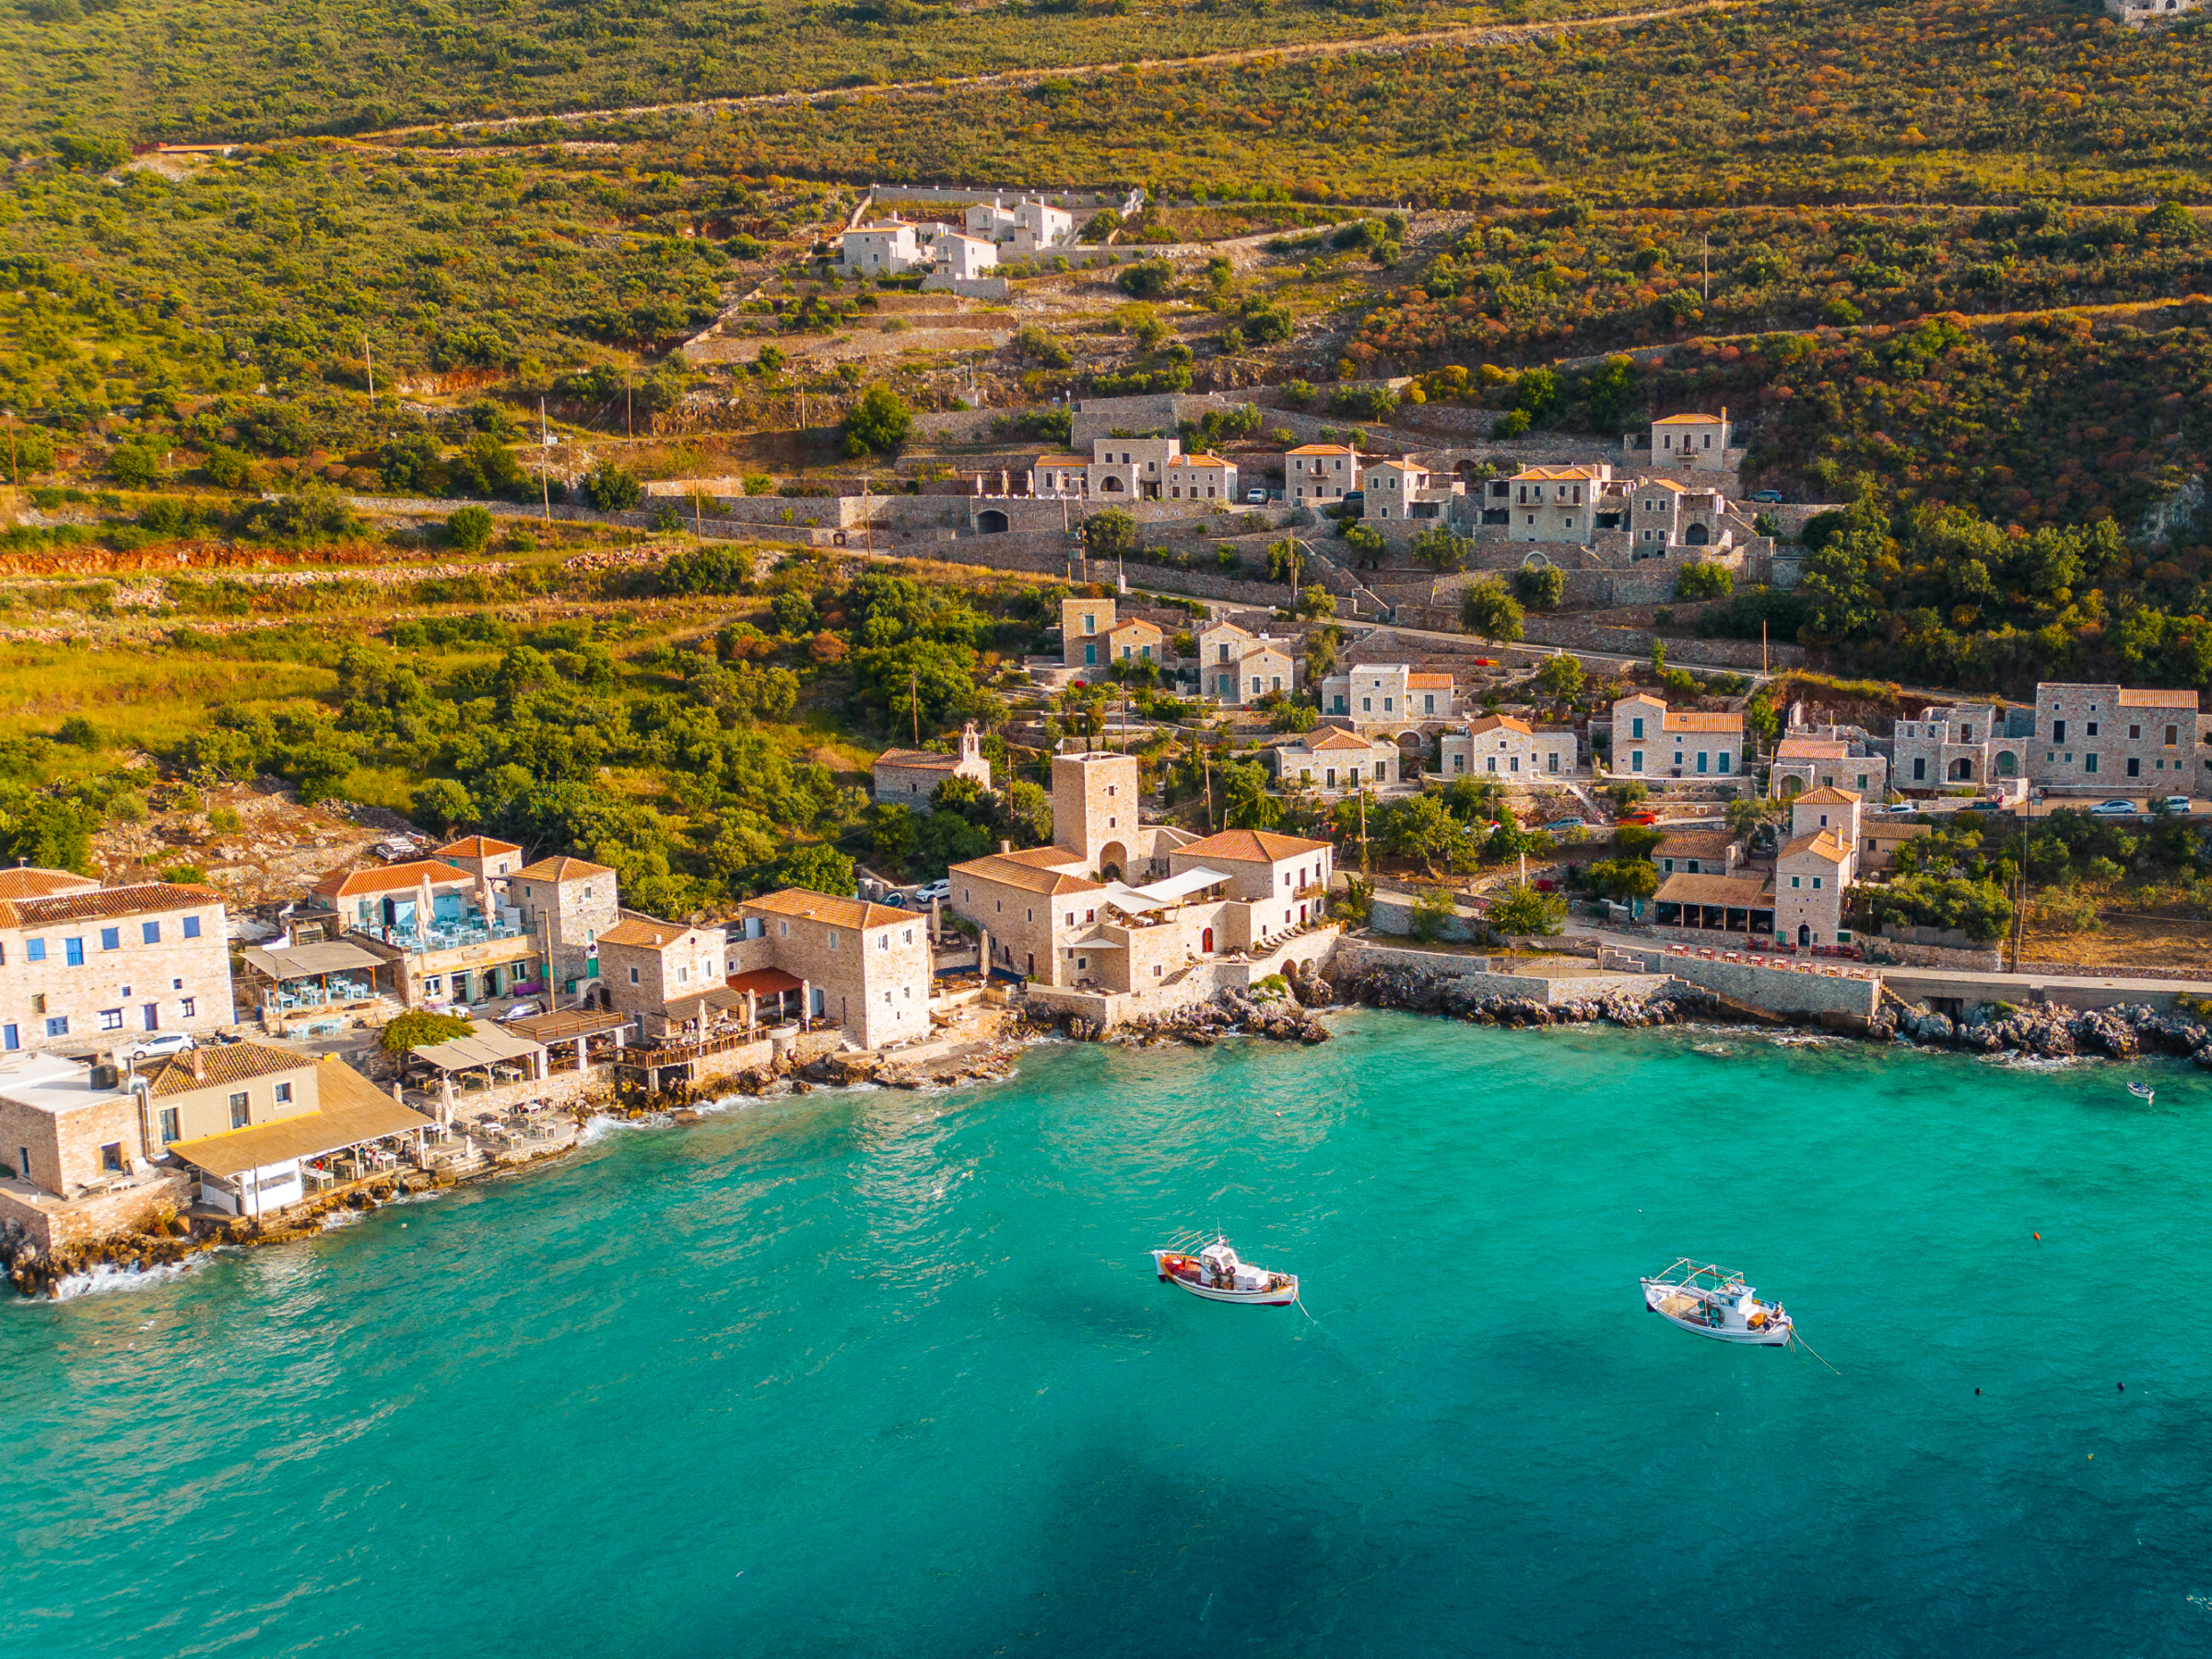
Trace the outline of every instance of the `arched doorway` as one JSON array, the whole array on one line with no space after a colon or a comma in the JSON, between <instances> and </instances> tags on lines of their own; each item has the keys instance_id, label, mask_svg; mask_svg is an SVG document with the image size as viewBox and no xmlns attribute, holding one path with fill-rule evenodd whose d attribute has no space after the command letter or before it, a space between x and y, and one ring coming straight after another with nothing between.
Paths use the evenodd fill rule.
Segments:
<instances>
[{"instance_id":1,"label":"arched doorway","mask_svg":"<svg viewBox=\"0 0 2212 1659\"><path fill-rule=\"evenodd\" d=\"M1951 761L1947 773L1947 780L1951 782L1972 782L1975 775L1974 762L1970 757L1959 757Z\"/></svg>"},{"instance_id":2,"label":"arched doorway","mask_svg":"<svg viewBox=\"0 0 2212 1659\"><path fill-rule=\"evenodd\" d=\"M1215 934L1213 928L1207 927L1203 930L1201 947L1202 954L1212 954L1215 948Z\"/></svg>"},{"instance_id":3,"label":"arched doorway","mask_svg":"<svg viewBox=\"0 0 2212 1659\"><path fill-rule=\"evenodd\" d=\"M1000 510L991 509L979 512L976 521L976 528L982 533L1005 533L1009 529L1007 514Z\"/></svg>"},{"instance_id":4,"label":"arched doorway","mask_svg":"<svg viewBox=\"0 0 2212 1659\"><path fill-rule=\"evenodd\" d=\"M1811 942L1811 931L1808 924L1801 924L1798 932L1797 943L1801 947L1807 947Z\"/></svg>"},{"instance_id":5,"label":"arched doorway","mask_svg":"<svg viewBox=\"0 0 2212 1659\"><path fill-rule=\"evenodd\" d=\"M2018 775L2019 762L2018 755L2011 750L1999 751L1996 757L1996 771L1998 776L2004 778L2011 778Z\"/></svg>"},{"instance_id":6,"label":"arched doorway","mask_svg":"<svg viewBox=\"0 0 2212 1659\"><path fill-rule=\"evenodd\" d=\"M1782 779L1780 793L1783 798L1786 799L1803 792L1806 787L1804 779L1792 775Z\"/></svg>"},{"instance_id":7,"label":"arched doorway","mask_svg":"<svg viewBox=\"0 0 2212 1659\"><path fill-rule=\"evenodd\" d=\"M1692 523L1686 530L1684 537L1684 545L1696 546L1704 546L1710 542L1710 534L1707 526L1700 523Z\"/></svg>"},{"instance_id":8,"label":"arched doorway","mask_svg":"<svg viewBox=\"0 0 2212 1659\"><path fill-rule=\"evenodd\" d=\"M1119 477L1112 474L1108 474L1101 478L1100 485L1100 493L1126 493L1124 485Z\"/></svg>"},{"instance_id":9,"label":"arched doorway","mask_svg":"<svg viewBox=\"0 0 2212 1659\"><path fill-rule=\"evenodd\" d=\"M1117 841L1106 843L1100 852L1100 869L1102 879L1121 880L1127 865L1127 853L1124 845Z\"/></svg>"}]
</instances>

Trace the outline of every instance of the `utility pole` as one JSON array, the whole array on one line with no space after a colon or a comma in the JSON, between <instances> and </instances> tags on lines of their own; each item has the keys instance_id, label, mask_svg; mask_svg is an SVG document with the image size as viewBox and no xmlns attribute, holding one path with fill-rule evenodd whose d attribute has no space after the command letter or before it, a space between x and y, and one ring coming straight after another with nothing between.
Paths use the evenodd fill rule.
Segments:
<instances>
[{"instance_id":1,"label":"utility pole","mask_svg":"<svg viewBox=\"0 0 2212 1659\"><path fill-rule=\"evenodd\" d=\"M549 461L550 441L547 421L545 398L541 396L541 502L542 521L549 523Z\"/></svg>"},{"instance_id":2,"label":"utility pole","mask_svg":"<svg viewBox=\"0 0 2212 1659\"><path fill-rule=\"evenodd\" d=\"M1198 744L1202 763L1202 769L1205 781L1206 820L1209 834L1214 829L1214 812L1210 779L1210 750L1205 746L1202 735L1194 737Z\"/></svg>"},{"instance_id":3,"label":"utility pole","mask_svg":"<svg viewBox=\"0 0 2212 1659\"><path fill-rule=\"evenodd\" d=\"M624 386L625 400L626 440L634 441L634 427L633 423L631 390L629 378L626 374Z\"/></svg>"},{"instance_id":4,"label":"utility pole","mask_svg":"<svg viewBox=\"0 0 2212 1659\"><path fill-rule=\"evenodd\" d=\"M1761 618L1762 679L1769 677L1770 671L1768 638L1768 622L1766 618Z\"/></svg>"},{"instance_id":5,"label":"utility pole","mask_svg":"<svg viewBox=\"0 0 2212 1659\"><path fill-rule=\"evenodd\" d=\"M1710 302L1710 236L1708 231L1703 238L1703 300Z\"/></svg>"},{"instance_id":6,"label":"utility pole","mask_svg":"<svg viewBox=\"0 0 2212 1659\"><path fill-rule=\"evenodd\" d=\"M917 671L910 669L910 696L913 724L913 741L917 750L919 747L918 719L918 676Z\"/></svg>"},{"instance_id":7,"label":"utility pole","mask_svg":"<svg viewBox=\"0 0 2212 1659\"><path fill-rule=\"evenodd\" d=\"M1365 806L1367 791L1363 782L1358 792L1360 854L1360 867L1363 877L1371 875L1368 837L1365 825Z\"/></svg>"},{"instance_id":8,"label":"utility pole","mask_svg":"<svg viewBox=\"0 0 2212 1659\"><path fill-rule=\"evenodd\" d=\"M367 376L368 394L371 401L375 397L372 358L369 337L364 331L363 337L364 362Z\"/></svg>"}]
</instances>

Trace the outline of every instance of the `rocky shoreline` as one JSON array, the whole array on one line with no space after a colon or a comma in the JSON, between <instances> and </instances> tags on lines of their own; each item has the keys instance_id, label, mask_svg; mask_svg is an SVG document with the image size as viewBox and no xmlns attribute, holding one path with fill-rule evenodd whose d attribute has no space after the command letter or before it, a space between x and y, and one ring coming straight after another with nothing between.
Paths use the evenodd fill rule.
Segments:
<instances>
[{"instance_id":1,"label":"rocky shoreline","mask_svg":"<svg viewBox=\"0 0 2212 1659\"><path fill-rule=\"evenodd\" d=\"M1477 1024L1528 1028L1599 1022L1635 1028L1723 1020L1777 1026L1815 1026L1828 1032L1885 1042L1898 1041L1985 1053L2014 1053L2039 1058L2103 1057L2126 1061L2148 1055L2190 1059L2200 1069L2212 1071L2212 1029L2183 1013L2161 1013L2143 1004L2082 1011L2050 1005L2021 1008L1998 1002L1975 1006L1956 1019L1920 1003L1906 1002L1885 990L1882 1004L1870 1020L1779 1015L1759 1010L1677 980L1645 995L1628 992L1554 1005L1478 990L1463 979L1439 978L1405 968L1363 969L1345 976L1336 990L1347 1002L1453 1018Z\"/></svg>"}]
</instances>

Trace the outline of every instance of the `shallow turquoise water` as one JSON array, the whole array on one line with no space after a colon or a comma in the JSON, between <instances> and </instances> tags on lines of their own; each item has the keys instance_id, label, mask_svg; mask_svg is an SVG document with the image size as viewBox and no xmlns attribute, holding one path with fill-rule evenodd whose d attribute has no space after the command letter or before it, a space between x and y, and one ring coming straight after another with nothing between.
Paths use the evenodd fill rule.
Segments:
<instances>
[{"instance_id":1,"label":"shallow turquoise water","mask_svg":"<svg viewBox=\"0 0 2212 1659\"><path fill-rule=\"evenodd\" d=\"M955 1095L824 1094L723 1115L694 1130L614 1133L569 1168L387 1211L315 1244L217 1260L165 1284L0 1310L0 1387L8 1426L0 1623L7 1651L27 1653L747 1654L2203 1653L2212 1647L2212 1314L2207 1314L2212 1085L2175 1067L2013 1071L1961 1058L1686 1033L1485 1031L1397 1015L1355 1014L1323 1049L1039 1050L1008 1085ZM1686 1253L1747 1268L1833 1364L1702 1342L1642 1312L1634 1279ZM1310 1311L1219 1308L1156 1283L1144 1253L1175 1228L1219 1220L1252 1260L1301 1272ZM2137 1074L2160 1085L2149 1110L2121 1089Z\"/></svg>"}]
</instances>

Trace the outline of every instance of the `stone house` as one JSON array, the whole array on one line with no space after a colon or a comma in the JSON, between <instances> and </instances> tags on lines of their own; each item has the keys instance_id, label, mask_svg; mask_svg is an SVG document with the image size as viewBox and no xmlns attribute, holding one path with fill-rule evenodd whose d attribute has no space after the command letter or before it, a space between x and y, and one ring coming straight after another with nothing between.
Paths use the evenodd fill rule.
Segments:
<instances>
[{"instance_id":1,"label":"stone house","mask_svg":"<svg viewBox=\"0 0 2212 1659\"><path fill-rule=\"evenodd\" d=\"M1451 720L1458 713L1458 695L1453 677L1448 673L1417 672L1407 665L1356 665L1344 674L1326 677L1322 683L1321 702L1324 714L1351 718L1355 724L1394 725L1410 721Z\"/></svg>"},{"instance_id":2,"label":"stone house","mask_svg":"<svg viewBox=\"0 0 2212 1659\"><path fill-rule=\"evenodd\" d=\"M1927 792L1950 784L1980 785L2002 777L2023 776L2031 731L2014 729L2028 726L2025 711L2017 722L2003 706L1993 704L1957 704L1924 709L1919 718L1899 721L1894 727L1895 781L1902 788Z\"/></svg>"},{"instance_id":3,"label":"stone house","mask_svg":"<svg viewBox=\"0 0 2212 1659\"><path fill-rule=\"evenodd\" d=\"M1092 866L1081 853L1058 845L1018 852L1007 850L950 866L951 908L982 930L982 947L986 966L1059 985L1061 979L1061 941L1097 919L1097 898L1107 885L1084 872Z\"/></svg>"},{"instance_id":4,"label":"stone house","mask_svg":"<svg viewBox=\"0 0 2212 1659\"><path fill-rule=\"evenodd\" d=\"M1859 869L1866 875L1886 874L1895 868L1899 848L1906 841L1931 833L1933 825L1893 818L1876 818L1864 820L1861 828L1859 846Z\"/></svg>"},{"instance_id":5,"label":"stone house","mask_svg":"<svg viewBox=\"0 0 2212 1659\"><path fill-rule=\"evenodd\" d=\"M845 230L841 237L841 263L845 273L867 276L896 275L918 268L924 263L913 224L896 218Z\"/></svg>"},{"instance_id":6,"label":"stone house","mask_svg":"<svg viewBox=\"0 0 2212 1659\"><path fill-rule=\"evenodd\" d=\"M2180 19L2202 8L2206 0L2104 0L2104 10L2128 28L2142 29Z\"/></svg>"},{"instance_id":7,"label":"stone house","mask_svg":"<svg viewBox=\"0 0 2212 1659\"><path fill-rule=\"evenodd\" d=\"M1602 463L1570 466L1535 465L1522 469L1507 480L1511 494L1510 539L1516 542L1590 542L1594 535L1598 496L1614 475L1609 464Z\"/></svg>"},{"instance_id":8,"label":"stone house","mask_svg":"<svg viewBox=\"0 0 2212 1659\"><path fill-rule=\"evenodd\" d=\"M1233 502L1237 497L1238 469L1231 462L1209 453L1179 456L1171 460L1164 474L1166 499L1171 500Z\"/></svg>"},{"instance_id":9,"label":"stone house","mask_svg":"<svg viewBox=\"0 0 2212 1659\"><path fill-rule=\"evenodd\" d=\"M233 1022L233 992L223 901L215 890L198 886L153 882L111 888L83 887L0 901L0 1051L51 1049L88 1052L157 1031L205 1032ZM44 873L12 870L18 888L39 884L24 878Z\"/></svg>"},{"instance_id":10,"label":"stone house","mask_svg":"<svg viewBox=\"0 0 2212 1659\"><path fill-rule=\"evenodd\" d=\"M978 280L999 265L999 250L995 243L983 238L947 231L937 235L933 241L937 274L959 281Z\"/></svg>"},{"instance_id":11,"label":"stone house","mask_svg":"<svg viewBox=\"0 0 2212 1659\"><path fill-rule=\"evenodd\" d=\"M1733 532L1726 523L1729 502L1720 490L1696 488L1662 477L1632 480L1625 493L1628 504L1628 528L1635 558L1657 557L1669 547L1727 547L1733 544Z\"/></svg>"},{"instance_id":12,"label":"stone house","mask_svg":"<svg viewBox=\"0 0 2212 1659\"><path fill-rule=\"evenodd\" d=\"M672 1035L671 1006L698 998L704 992L724 990L727 975L724 928L673 924L626 911L615 926L599 934L600 994L611 1010L629 1017L638 1030L650 1041Z\"/></svg>"},{"instance_id":13,"label":"stone house","mask_svg":"<svg viewBox=\"0 0 2212 1659\"><path fill-rule=\"evenodd\" d=\"M1650 903L1651 919L1659 926L1739 935L1744 945L1771 935L1775 924L1775 893L1764 873L1721 874L1682 872L1665 877Z\"/></svg>"},{"instance_id":14,"label":"stone house","mask_svg":"<svg viewBox=\"0 0 2212 1659\"><path fill-rule=\"evenodd\" d=\"M599 976L598 938L620 922L618 878L612 869L569 855L556 855L522 866L508 881L508 898L521 912L523 928L542 947L557 994L570 998L589 991Z\"/></svg>"},{"instance_id":15,"label":"stone house","mask_svg":"<svg viewBox=\"0 0 2212 1659\"><path fill-rule=\"evenodd\" d=\"M235 1215L261 1215L307 1197L306 1162L377 1141L416 1139L434 1126L431 1120L394 1100L336 1056L325 1056L288 1084L275 1072L259 1077L271 1090L290 1087L290 1108L264 1120L257 1113L252 1125L175 1142L167 1148L171 1159L197 1173L201 1202Z\"/></svg>"},{"instance_id":16,"label":"stone house","mask_svg":"<svg viewBox=\"0 0 2212 1659\"><path fill-rule=\"evenodd\" d=\"M1671 830L1651 849L1650 859L1665 877L1677 874L1734 876L1744 859L1744 845L1740 838L1726 830Z\"/></svg>"},{"instance_id":17,"label":"stone house","mask_svg":"<svg viewBox=\"0 0 2212 1659\"><path fill-rule=\"evenodd\" d=\"M970 204L962 216L967 235L1004 247L1018 257L1072 244L1076 236L1075 216L1071 211L1053 206L1041 195L1019 197L1010 206L996 194L990 201Z\"/></svg>"},{"instance_id":18,"label":"stone house","mask_svg":"<svg viewBox=\"0 0 2212 1659\"><path fill-rule=\"evenodd\" d=\"M1064 666L1101 666L1107 661L1106 641L1116 624L1116 601L1112 598L1071 597L1061 600L1061 628Z\"/></svg>"},{"instance_id":19,"label":"stone house","mask_svg":"<svg viewBox=\"0 0 2212 1659\"><path fill-rule=\"evenodd\" d=\"M933 969L926 917L909 911L797 888L787 888L742 902L728 935L724 963L733 989L749 973L770 969L801 981L803 1006L809 1017L831 1020L865 1050L927 1037Z\"/></svg>"},{"instance_id":20,"label":"stone house","mask_svg":"<svg viewBox=\"0 0 2212 1659\"><path fill-rule=\"evenodd\" d=\"M1866 797L1879 799L1888 794L1889 759L1873 747L1863 733L1845 734L1843 728L1826 728L1821 731L1794 731L1781 739L1769 771L1768 794L1781 800L1805 790L1827 787L1849 788Z\"/></svg>"},{"instance_id":21,"label":"stone house","mask_svg":"<svg viewBox=\"0 0 2212 1659\"><path fill-rule=\"evenodd\" d=\"M1725 467L1732 429L1725 406L1717 416L1701 413L1686 413L1663 418L1653 422L1650 441L1653 463L1683 469Z\"/></svg>"},{"instance_id":22,"label":"stone house","mask_svg":"<svg viewBox=\"0 0 2212 1659\"><path fill-rule=\"evenodd\" d=\"M303 1053L248 1041L194 1049L165 1059L145 1071L149 1137L155 1152L177 1143L241 1129L297 1113L320 1110L317 1061Z\"/></svg>"},{"instance_id":23,"label":"stone house","mask_svg":"<svg viewBox=\"0 0 2212 1659\"><path fill-rule=\"evenodd\" d=\"M1312 442L1285 453L1286 500L1294 504L1340 500L1348 493L1360 488L1361 466L1359 453L1349 446Z\"/></svg>"},{"instance_id":24,"label":"stone house","mask_svg":"<svg viewBox=\"0 0 2212 1659\"><path fill-rule=\"evenodd\" d=\"M1171 877L1200 870L1227 873L1226 897L1253 907L1252 935L1256 940L1278 925L1287 929L1320 918L1333 871L1333 848L1327 842L1267 831L1236 829L1223 830L1177 848L1169 857Z\"/></svg>"},{"instance_id":25,"label":"stone house","mask_svg":"<svg viewBox=\"0 0 2212 1659\"><path fill-rule=\"evenodd\" d=\"M1165 664L1167 634L1159 626L1143 618L1132 618L1117 623L1108 637L1108 663L1152 662L1157 665Z\"/></svg>"},{"instance_id":26,"label":"stone house","mask_svg":"<svg viewBox=\"0 0 2212 1659\"><path fill-rule=\"evenodd\" d=\"M1740 775L1744 756L1744 720L1740 712L1671 712L1662 699L1641 691L1614 704L1610 771L1615 775L1648 779L1725 778Z\"/></svg>"},{"instance_id":27,"label":"stone house","mask_svg":"<svg viewBox=\"0 0 2212 1659\"><path fill-rule=\"evenodd\" d=\"M2212 769L2212 757L2199 757L2205 742L2212 740L2212 724L2200 716L2198 693L2187 690L2136 689L2111 684L2046 682L2038 685L2032 733L2024 740L2030 778L2039 786L2065 792L2096 793L2113 789L2190 794L2201 791Z\"/></svg>"},{"instance_id":28,"label":"stone house","mask_svg":"<svg viewBox=\"0 0 2212 1659\"><path fill-rule=\"evenodd\" d=\"M1465 486L1455 479L1408 460L1388 459L1367 462L1362 476L1362 517L1369 520L1442 519L1453 497L1465 494Z\"/></svg>"},{"instance_id":29,"label":"stone house","mask_svg":"<svg viewBox=\"0 0 2212 1659\"><path fill-rule=\"evenodd\" d=\"M1368 782L1381 787L1399 781L1404 757L1396 744L1385 738L1371 738L1336 727L1324 727L1294 737L1271 749L1279 787L1303 787L1324 794L1342 793Z\"/></svg>"},{"instance_id":30,"label":"stone house","mask_svg":"<svg viewBox=\"0 0 2212 1659\"><path fill-rule=\"evenodd\" d=\"M1774 882L1774 935L1778 943L1809 947L1848 942L1850 934L1843 924L1844 895L1852 880L1856 848L1830 830L1797 836L1783 845L1777 857Z\"/></svg>"},{"instance_id":31,"label":"stone house","mask_svg":"<svg viewBox=\"0 0 2212 1659\"><path fill-rule=\"evenodd\" d=\"M1086 487L1088 496L1107 501L1163 499L1170 471L1184 461L1179 437L1119 438L1108 437L1095 440L1093 459L1086 469ZM1175 476L1185 477L1188 468Z\"/></svg>"},{"instance_id":32,"label":"stone house","mask_svg":"<svg viewBox=\"0 0 2212 1659\"><path fill-rule=\"evenodd\" d=\"M1579 741L1572 728L1538 728L1514 716L1485 715L1467 720L1460 728L1446 733L1439 741L1440 770L1447 778L1479 774L1485 778L1510 783L1575 775L1579 766Z\"/></svg>"},{"instance_id":33,"label":"stone house","mask_svg":"<svg viewBox=\"0 0 2212 1659\"><path fill-rule=\"evenodd\" d=\"M1236 624L1219 621L1197 634L1201 694L1226 707L1248 707L1271 691L1288 692L1297 688L1298 662L1289 652L1290 641L1277 641L1265 634L1254 635Z\"/></svg>"},{"instance_id":34,"label":"stone house","mask_svg":"<svg viewBox=\"0 0 2212 1659\"><path fill-rule=\"evenodd\" d=\"M1036 457L1030 469L1030 489L1032 496L1042 499L1082 498L1087 491L1089 457L1048 452Z\"/></svg>"},{"instance_id":35,"label":"stone house","mask_svg":"<svg viewBox=\"0 0 2212 1659\"><path fill-rule=\"evenodd\" d=\"M872 771L873 795L878 803L902 803L917 812L929 812L935 789L953 776L971 779L985 791L992 787L992 768L981 747L981 735L973 721L964 724L957 751L949 754L911 749L888 749L875 760Z\"/></svg>"},{"instance_id":36,"label":"stone house","mask_svg":"<svg viewBox=\"0 0 2212 1659\"><path fill-rule=\"evenodd\" d=\"M16 1179L56 1198L70 1199L118 1185L147 1173L147 1153L141 1121L145 1105L139 1092L122 1084L112 1068L102 1071L53 1053L0 1055L0 1155Z\"/></svg>"}]
</instances>

